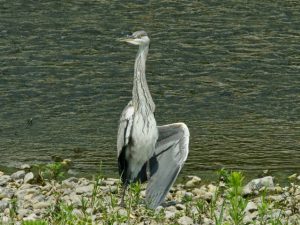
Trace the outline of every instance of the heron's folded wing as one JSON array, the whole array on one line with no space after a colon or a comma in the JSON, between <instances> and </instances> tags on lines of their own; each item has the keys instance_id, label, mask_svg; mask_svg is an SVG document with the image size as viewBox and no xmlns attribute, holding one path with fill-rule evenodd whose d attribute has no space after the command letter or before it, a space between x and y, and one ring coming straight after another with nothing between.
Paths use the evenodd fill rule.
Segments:
<instances>
[{"instance_id":1,"label":"heron's folded wing","mask_svg":"<svg viewBox=\"0 0 300 225\"><path fill-rule=\"evenodd\" d=\"M127 171L128 167L128 163L126 159L126 150L129 143L131 139L132 126L133 124L134 108L131 101L130 101L128 105L126 106L121 115L118 133L117 142L117 147L119 175L120 175L123 182L126 182L128 177Z\"/></svg>"},{"instance_id":2,"label":"heron's folded wing","mask_svg":"<svg viewBox=\"0 0 300 225\"><path fill-rule=\"evenodd\" d=\"M119 157L124 146L127 146L130 140L130 138L132 127L134 111L134 108L131 101L130 101L126 107L124 109L121 115L119 127L118 131L117 142L117 149L118 157Z\"/></svg>"},{"instance_id":3,"label":"heron's folded wing","mask_svg":"<svg viewBox=\"0 0 300 225\"><path fill-rule=\"evenodd\" d=\"M179 123L181 124L174 124L158 127L159 133L159 138L156 146L155 155L149 160L150 166L150 172L151 176L147 187L146 194L146 199L147 203L150 208L155 208L161 204L178 175L187 157L189 149L189 133L188 129L185 124Z\"/></svg>"}]
</instances>

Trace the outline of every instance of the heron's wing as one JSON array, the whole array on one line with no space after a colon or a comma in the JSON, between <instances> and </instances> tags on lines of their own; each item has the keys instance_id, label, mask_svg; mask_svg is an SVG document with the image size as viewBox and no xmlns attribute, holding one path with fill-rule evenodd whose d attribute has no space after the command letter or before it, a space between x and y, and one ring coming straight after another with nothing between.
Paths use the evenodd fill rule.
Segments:
<instances>
[{"instance_id":1,"label":"heron's wing","mask_svg":"<svg viewBox=\"0 0 300 225\"><path fill-rule=\"evenodd\" d=\"M150 208L155 208L161 204L168 192L172 185L175 181L185 161L186 161L189 150L189 131L186 125L182 123L177 123L158 127L159 135L158 140L156 145L155 154L149 161L150 171L150 178L149 183L147 187L146 194L146 199L147 203Z\"/></svg>"},{"instance_id":2,"label":"heron's wing","mask_svg":"<svg viewBox=\"0 0 300 225\"><path fill-rule=\"evenodd\" d=\"M123 182L126 182L127 178L127 166L128 168L127 162L125 157L126 155L126 149L131 140L131 136L133 121L134 112L134 108L131 101L130 101L123 111L121 115L118 133L117 140L117 147L118 161L119 173L121 177Z\"/></svg>"},{"instance_id":3,"label":"heron's wing","mask_svg":"<svg viewBox=\"0 0 300 225\"><path fill-rule=\"evenodd\" d=\"M126 107L124 109L121 115L120 120L118 132L117 141L117 149L118 157L119 157L124 146L127 146L130 140L131 131L132 127L134 111L134 108L132 104L132 101L130 101Z\"/></svg>"}]
</instances>

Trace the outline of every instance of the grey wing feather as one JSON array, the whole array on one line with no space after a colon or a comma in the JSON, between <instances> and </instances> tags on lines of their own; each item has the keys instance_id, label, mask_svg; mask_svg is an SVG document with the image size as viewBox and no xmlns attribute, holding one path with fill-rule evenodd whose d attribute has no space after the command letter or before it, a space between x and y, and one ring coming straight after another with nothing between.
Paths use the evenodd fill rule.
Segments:
<instances>
[{"instance_id":1,"label":"grey wing feather","mask_svg":"<svg viewBox=\"0 0 300 225\"><path fill-rule=\"evenodd\" d=\"M132 101L130 101L126 107L124 109L121 115L119 127L118 131L117 142L117 150L118 156L120 155L123 148L123 147L128 145L130 138L132 127L134 112L134 108L132 104Z\"/></svg>"},{"instance_id":2,"label":"grey wing feather","mask_svg":"<svg viewBox=\"0 0 300 225\"><path fill-rule=\"evenodd\" d=\"M188 129L186 125L182 123L178 123L169 125L158 127L159 133L159 138L157 143L155 152L156 154L156 159L150 160L150 169L153 167L157 167L154 172L149 181L146 192L146 199L147 203L150 208L155 208L161 204L177 177L187 157L189 149L189 133Z\"/></svg>"}]
</instances>

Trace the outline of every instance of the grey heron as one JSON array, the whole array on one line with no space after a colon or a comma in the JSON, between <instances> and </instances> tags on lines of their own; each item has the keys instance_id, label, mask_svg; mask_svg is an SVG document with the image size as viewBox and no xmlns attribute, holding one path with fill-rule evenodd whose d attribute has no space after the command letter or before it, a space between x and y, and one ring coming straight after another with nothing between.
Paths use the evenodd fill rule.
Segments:
<instances>
[{"instance_id":1,"label":"grey heron","mask_svg":"<svg viewBox=\"0 0 300 225\"><path fill-rule=\"evenodd\" d=\"M146 192L146 204L151 208L155 208L162 203L169 190L175 181L183 165L187 158L189 150L189 131L187 126L183 123L177 123L161 126L157 126L156 121L154 116L155 106L148 87L145 74L146 60L149 48L150 39L145 31L138 31L120 40L139 46L138 52L136 56L134 68L134 76L132 94L132 99L125 108L121 115L117 139L117 143L118 163L119 171L124 187L121 203L124 206L124 197L127 185L133 182L143 182L148 181Z\"/></svg>"}]
</instances>

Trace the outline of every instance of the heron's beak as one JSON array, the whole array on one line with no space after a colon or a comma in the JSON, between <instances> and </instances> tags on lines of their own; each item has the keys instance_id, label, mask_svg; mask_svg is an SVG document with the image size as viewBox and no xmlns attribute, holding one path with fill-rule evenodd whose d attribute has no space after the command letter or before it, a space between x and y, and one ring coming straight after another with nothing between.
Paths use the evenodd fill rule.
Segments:
<instances>
[{"instance_id":1,"label":"heron's beak","mask_svg":"<svg viewBox=\"0 0 300 225\"><path fill-rule=\"evenodd\" d=\"M119 38L118 41L125 42L129 42L134 40L135 39L131 36L126 36L128 37Z\"/></svg>"}]
</instances>

